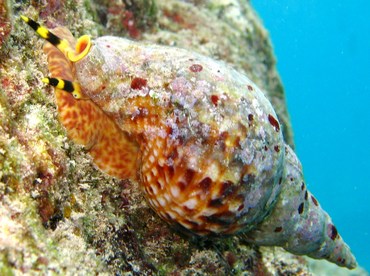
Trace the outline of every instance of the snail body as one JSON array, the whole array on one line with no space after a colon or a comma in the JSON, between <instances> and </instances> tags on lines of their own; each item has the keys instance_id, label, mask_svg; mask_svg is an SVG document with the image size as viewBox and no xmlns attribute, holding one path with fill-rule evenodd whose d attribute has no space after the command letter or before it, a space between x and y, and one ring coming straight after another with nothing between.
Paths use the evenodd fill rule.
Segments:
<instances>
[{"instance_id":1,"label":"snail body","mask_svg":"<svg viewBox=\"0 0 370 276\"><path fill-rule=\"evenodd\" d=\"M343 242L330 218L307 189L303 177L301 166L295 154L284 141L279 121L273 108L262 92L250 79L221 62L183 49L136 42L121 38L109 36L100 37L92 42L86 37L82 37L76 42L68 31L62 28L50 32L30 19L22 17L38 33L52 44L45 44L51 76L44 81L56 87L55 91L60 120L72 140L85 146L100 169L113 176L123 179L130 178L139 182L151 207L163 220L176 227L199 236L216 236L242 233L248 241L259 245L280 246L295 254L303 254L316 258L323 258L342 266L354 269L356 262L347 245ZM71 50L74 43L77 50Z\"/></svg>"}]
</instances>

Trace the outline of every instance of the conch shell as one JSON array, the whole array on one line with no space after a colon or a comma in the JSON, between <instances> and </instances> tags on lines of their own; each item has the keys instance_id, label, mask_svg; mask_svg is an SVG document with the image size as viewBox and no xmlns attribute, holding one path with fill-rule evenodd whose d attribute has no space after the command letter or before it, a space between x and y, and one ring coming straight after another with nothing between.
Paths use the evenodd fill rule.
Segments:
<instances>
[{"instance_id":1,"label":"conch shell","mask_svg":"<svg viewBox=\"0 0 370 276\"><path fill-rule=\"evenodd\" d=\"M242 233L247 240L257 245L280 246L291 252L329 261L348 268L356 268L356 261L349 248L343 241L327 213L320 206L305 184L300 163L292 149L284 142L280 124L273 108L259 88L247 77L221 62L182 49L135 42L121 38L109 36L100 37L92 42L88 36L81 37L76 43L69 31L61 27L52 33L27 17L21 17L41 36L51 43L45 45L51 77L43 80L56 87L55 92L60 120L67 130L69 137L77 143L85 145L98 167L110 175L123 179L134 179L140 183L150 205L161 218L170 224L189 233L200 236L218 236Z\"/></svg>"}]
</instances>

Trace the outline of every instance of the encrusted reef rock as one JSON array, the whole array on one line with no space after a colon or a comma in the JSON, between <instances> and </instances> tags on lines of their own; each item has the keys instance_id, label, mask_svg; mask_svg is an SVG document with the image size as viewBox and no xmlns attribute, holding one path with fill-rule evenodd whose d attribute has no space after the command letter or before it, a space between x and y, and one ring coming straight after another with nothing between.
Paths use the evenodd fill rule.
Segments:
<instances>
[{"instance_id":1,"label":"encrusted reef rock","mask_svg":"<svg viewBox=\"0 0 370 276\"><path fill-rule=\"evenodd\" d=\"M238 236L212 240L200 240L184 236L167 225L148 206L137 183L108 177L94 167L92 159L82 147L76 145L67 138L65 130L58 121L53 92L42 84L41 80L48 72L46 58L41 49L43 42L25 28L18 18L22 13L43 23L50 28L60 25L67 26L76 37L88 33L94 37L109 34L185 48L230 63L238 70L247 74L266 94L273 106L282 125L285 141L293 147L292 133L286 109L283 89L275 67L275 62L268 37L249 3L235 0L223 1L166 1L162 0L106 1L65 1L33 2L0 4L1 17L9 19L8 32L1 41L0 58L0 249L0 274L23 273L93 274L102 273L122 275L127 272L132 274L159 275L224 275L228 274L265 275L273 274L308 275L312 274L304 258L290 254L279 248L268 248L252 246Z\"/></svg>"}]
</instances>

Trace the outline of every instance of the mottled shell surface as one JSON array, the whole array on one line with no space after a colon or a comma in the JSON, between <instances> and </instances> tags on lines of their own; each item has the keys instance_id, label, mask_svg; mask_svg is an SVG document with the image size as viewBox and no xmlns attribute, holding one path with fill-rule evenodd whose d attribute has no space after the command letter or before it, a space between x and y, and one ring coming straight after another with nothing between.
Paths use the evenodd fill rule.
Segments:
<instances>
[{"instance_id":1,"label":"mottled shell surface","mask_svg":"<svg viewBox=\"0 0 370 276\"><path fill-rule=\"evenodd\" d=\"M342 266L354 269L356 261L349 248L342 240L330 218L307 189L304 180L301 165L293 151L284 142L279 121L270 103L252 81L223 63L182 49L134 42L126 39L108 36L96 38L88 54L78 62L72 63L55 47L47 44L44 49L48 56L49 69L53 77L61 78L79 83L83 95L82 99L76 99L69 93L56 88L56 98L60 120L73 140L85 146L100 169L113 176L123 179L130 178L139 182L150 205L158 215L173 226L199 236L216 236L242 233L246 240L258 245L280 246L296 254L305 254L314 258L323 258ZM75 40L64 28L53 31L73 45Z\"/></svg>"},{"instance_id":2,"label":"mottled shell surface","mask_svg":"<svg viewBox=\"0 0 370 276\"><path fill-rule=\"evenodd\" d=\"M185 50L155 45L140 45L128 40L114 37L103 37L96 39L88 57L75 64L77 77L85 94L101 107L104 112L114 119L121 130L127 132L140 146L139 174L149 202L161 217L173 224L177 224L200 235L209 234L228 234L248 230L263 219L275 201L282 175L284 152L280 150L284 145L280 128L274 110L261 91L245 76L221 63L200 55L192 54Z\"/></svg>"}]
</instances>

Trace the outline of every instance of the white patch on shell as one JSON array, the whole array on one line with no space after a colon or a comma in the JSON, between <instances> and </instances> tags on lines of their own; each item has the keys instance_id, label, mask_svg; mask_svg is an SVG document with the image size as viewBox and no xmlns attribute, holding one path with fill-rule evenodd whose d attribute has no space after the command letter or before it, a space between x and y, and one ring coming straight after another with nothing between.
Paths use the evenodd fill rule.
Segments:
<instances>
[{"instance_id":1,"label":"white patch on shell","mask_svg":"<svg viewBox=\"0 0 370 276\"><path fill-rule=\"evenodd\" d=\"M154 206L154 202L152 198L148 197L149 204L153 206Z\"/></svg>"},{"instance_id":2,"label":"white patch on shell","mask_svg":"<svg viewBox=\"0 0 370 276\"><path fill-rule=\"evenodd\" d=\"M172 195L174 198L178 198L180 194L180 190L177 186L173 185L171 185L170 191Z\"/></svg>"},{"instance_id":3,"label":"white patch on shell","mask_svg":"<svg viewBox=\"0 0 370 276\"><path fill-rule=\"evenodd\" d=\"M156 207L157 209L159 207L159 203L158 203L157 199L152 199L151 202L152 206Z\"/></svg>"},{"instance_id":4,"label":"white patch on shell","mask_svg":"<svg viewBox=\"0 0 370 276\"><path fill-rule=\"evenodd\" d=\"M153 167L152 170L153 175L156 176L158 175L158 171L156 167Z\"/></svg>"},{"instance_id":5,"label":"white patch on shell","mask_svg":"<svg viewBox=\"0 0 370 276\"><path fill-rule=\"evenodd\" d=\"M166 213L167 214L169 215L171 219L176 219L177 217L177 215L173 212L171 210L167 210Z\"/></svg>"},{"instance_id":6,"label":"white patch on shell","mask_svg":"<svg viewBox=\"0 0 370 276\"><path fill-rule=\"evenodd\" d=\"M206 173L204 174L211 178L212 182L213 180L218 178L220 172L219 171L219 167L218 163L214 162L212 162L208 165Z\"/></svg>"},{"instance_id":7,"label":"white patch on shell","mask_svg":"<svg viewBox=\"0 0 370 276\"><path fill-rule=\"evenodd\" d=\"M199 151L193 151L194 155L192 155L188 156L188 161L187 159L188 165L187 163L188 168L195 170L197 170L199 167L199 160L198 156L202 156L201 155ZM195 148L194 146L193 148Z\"/></svg>"},{"instance_id":8,"label":"white patch on shell","mask_svg":"<svg viewBox=\"0 0 370 276\"><path fill-rule=\"evenodd\" d=\"M164 198L160 196L157 196L156 200L157 198L157 200L160 205L160 206L164 207L168 205L167 204Z\"/></svg>"},{"instance_id":9,"label":"white patch on shell","mask_svg":"<svg viewBox=\"0 0 370 276\"><path fill-rule=\"evenodd\" d=\"M216 208L205 208L204 210L203 208L201 215L204 216L209 216L213 215L218 212L218 209Z\"/></svg>"},{"instance_id":10,"label":"white patch on shell","mask_svg":"<svg viewBox=\"0 0 370 276\"><path fill-rule=\"evenodd\" d=\"M177 206L172 206L172 211L176 213L177 213L177 217L183 217L185 215L183 209Z\"/></svg>"},{"instance_id":11,"label":"white patch on shell","mask_svg":"<svg viewBox=\"0 0 370 276\"><path fill-rule=\"evenodd\" d=\"M156 186L155 185L151 185L151 187L153 191L153 195L157 195L158 194L158 190Z\"/></svg>"},{"instance_id":12,"label":"white patch on shell","mask_svg":"<svg viewBox=\"0 0 370 276\"><path fill-rule=\"evenodd\" d=\"M152 178L150 174L146 174L145 176L145 180L149 183L150 182Z\"/></svg>"},{"instance_id":13,"label":"white patch on shell","mask_svg":"<svg viewBox=\"0 0 370 276\"><path fill-rule=\"evenodd\" d=\"M171 202L172 200L171 195L168 193L164 193L163 195L165 199L167 202Z\"/></svg>"},{"instance_id":14,"label":"white patch on shell","mask_svg":"<svg viewBox=\"0 0 370 276\"><path fill-rule=\"evenodd\" d=\"M198 200L194 198L191 198L181 204L186 207L187 207L187 208L192 210L193 209L196 207Z\"/></svg>"},{"instance_id":15,"label":"white patch on shell","mask_svg":"<svg viewBox=\"0 0 370 276\"><path fill-rule=\"evenodd\" d=\"M163 178L158 178L157 181L160 185L160 189L163 190L165 186L165 183Z\"/></svg>"},{"instance_id":16,"label":"white patch on shell","mask_svg":"<svg viewBox=\"0 0 370 276\"><path fill-rule=\"evenodd\" d=\"M260 107L260 105L259 101L255 98L253 98L252 101L252 105L254 108L255 112L258 117L263 117L265 115L265 111Z\"/></svg>"},{"instance_id":17,"label":"white patch on shell","mask_svg":"<svg viewBox=\"0 0 370 276\"><path fill-rule=\"evenodd\" d=\"M155 159L156 158L152 155L149 156L149 161L152 163L154 163Z\"/></svg>"},{"instance_id":18,"label":"white patch on shell","mask_svg":"<svg viewBox=\"0 0 370 276\"><path fill-rule=\"evenodd\" d=\"M193 225L192 225L189 223L185 221L178 221L178 223L180 223L184 228L188 229L192 229Z\"/></svg>"},{"instance_id":19,"label":"white patch on shell","mask_svg":"<svg viewBox=\"0 0 370 276\"><path fill-rule=\"evenodd\" d=\"M224 229L224 228L216 224L214 226L213 224L210 228L211 231L215 233L219 233L223 231Z\"/></svg>"},{"instance_id":20,"label":"white patch on shell","mask_svg":"<svg viewBox=\"0 0 370 276\"><path fill-rule=\"evenodd\" d=\"M162 167L166 165L167 160L162 157L160 159L159 157L157 164L158 162L158 165Z\"/></svg>"}]
</instances>

